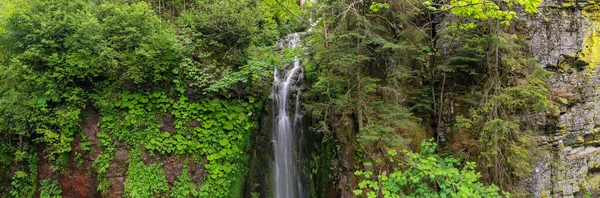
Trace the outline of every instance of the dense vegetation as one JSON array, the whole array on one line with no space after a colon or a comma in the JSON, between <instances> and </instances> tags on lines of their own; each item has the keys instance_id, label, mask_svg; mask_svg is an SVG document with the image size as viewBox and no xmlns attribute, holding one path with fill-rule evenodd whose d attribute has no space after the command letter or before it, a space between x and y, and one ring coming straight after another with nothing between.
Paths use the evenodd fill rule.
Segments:
<instances>
[{"instance_id":1,"label":"dense vegetation","mask_svg":"<svg viewBox=\"0 0 600 198\"><path fill-rule=\"evenodd\" d=\"M202 197L238 195L243 182L245 153L249 145L249 135L256 125L254 112L260 107L269 72L278 58L271 53L275 41L286 32L284 24L277 26L275 19L287 20L286 15L274 16L267 11L273 2L239 1L205 1L169 2L56 0L52 1L2 1L1 67L0 130L2 134L3 166L16 168L11 187L5 186L3 192L16 197L33 197L38 185L42 195L52 192L60 195L60 187L50 178L38 178L38 157L52 161L52 175L64 174L72 154L83 155L73 147L82 147L84 152L93 152L86 133L81 131L81 119L96 111L101 116L100 131L97 135L101 151L93 163L99 182L97 190L105 194L109 194L110 184L105 176L117 150L124 145L129 152L128 178L124 183L126 196L147 197L159 194L179 197L191 194ZM203 162L206 174L200 185L190 185L191 180L182 173L171 192L160 161L149 162L144 155L181 155L182 159ZM43 151L38 153L38 145L43 147Z\"/></svg>"},{"instance_id":2,"label":"dense vegetation","mask_svg":"<svg viewBox=\"0 0 600 198\"><path fill-rule=\"evenodd\" d=\"M325 120L314 124L316 130L337 137L336 141L341 145L340 154L351 160L340 167L346 176L357 170L367 169L370 176L380 174L379 180L383 188L375 193L398 192L398 185L406 192L415 191L417 197L426 195L422 193L433 189L418 187L401 187L405 185L432 185L437 186L434 190L441 191L458 188L432 182L421 184L402 184L388 185L385 174L412 167L410 162L398 164L388 159L388 151L407 149L418 150L420 141L433 136L442 146L440 152L449 154L462 161L463 166L468 161L478 162L478 167L466 166L465 170L472 168L480 172L485 183L499 185L502 189L519 192L516 181L531 173L531 156L535 149L529 138L536 130L535 117L522 120L522 116L546 112L550 104L547 85L544 80L549 75L524 50L524 37L511 28L511 23L518 15L511 6L517 5L528 13L537 12L538 1L511 1L506 4L497 4L493 1L451 1L447 4L427 1L393 1L356 3L341 1L325 1L321 10L321 34L312 36L314 59L311 78L312 83L307 104L317 120ZM359 174L348 182L352 186L365 181L365 174ZM406 160L415 156L407 153L394 160Z\"/></svg>"},{"instance_id":3,"label":"dense vegetation","mask_svg":"<svg viewBox=\"0 0 600 198\"><path fill-rule=\"evenodd\" d=\"M530 14L537 12L538 0L489 1L485 0L454 0L450 1L324 0L318 2L287 0L16 0L0 0L0 171L0 197L60 197L64 191L59 178L73 166L80 167L93 155L91 166L99 194L106 196L115 188L107 175L119 169L114 163L119 151L127 151L126 177L123 188L125 197L238 197L243 194L266 197L270 192L249 192L247 181L251 148L263 147L253 142L253 137L261 133L259 120L265 116L264 103L268 101L273 68L280 68L297 55L302 56L306 72L307 90L303 95L303 104L310 120L302 171L307 177L311 196L349 195L371 197L498 197L521 194L515 182L531 173L531 160L535 147L528 139L537 129L534 114L553 113L545 78L549 76L526 51L524 38L514 27L518 9ZM303 52L276 49L275 42L287 34L306 30ZM167 161L174 158L183 166L173 181L168 180ZM92 124L102 129L95 132L84 130L93 114L101 118ZM51 164L51 173L40 174L41 164ZM192 173L197 164L201 164L202 173L198 177ZM450 110L451 103L459 103L460 108Z\"/></svg>"}]
</instances>

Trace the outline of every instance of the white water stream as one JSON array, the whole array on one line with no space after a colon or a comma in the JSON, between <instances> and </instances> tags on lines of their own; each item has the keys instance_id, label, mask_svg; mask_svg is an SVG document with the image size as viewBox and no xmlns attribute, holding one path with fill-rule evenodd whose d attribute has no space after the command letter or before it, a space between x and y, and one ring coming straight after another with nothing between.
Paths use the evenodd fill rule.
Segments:
<instances>
[{"instance_id":1,"label":"white water stream","mask_svg":"<svg viewBox=\"0 0 600 198\"><path fill-rule=\"evenodd\" d=\"M274 101L274 108L276 114L274 117L274 123L273 138L275 158L275 192L276 198L300 198L304 197L303 188L298 170L296 142L300 132L302 115L300 109L300 91L296 89L303 78L303 68L299 58L296 58L291 68L283 71L281 76L277 68L274 71L274 79L272 92L272 96L275 96ZM278 44L282 48L296 48L300 47L300 33L295 33L289 35ZM295 105L293 114L288 113L288 103L290 96L295 90Z\"/></svg>"}]
</instances>

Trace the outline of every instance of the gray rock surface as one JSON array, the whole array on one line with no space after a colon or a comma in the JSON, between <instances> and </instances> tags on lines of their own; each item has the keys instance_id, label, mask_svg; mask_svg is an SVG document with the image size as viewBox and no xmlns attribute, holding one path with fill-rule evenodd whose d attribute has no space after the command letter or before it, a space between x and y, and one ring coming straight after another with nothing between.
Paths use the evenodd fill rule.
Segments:
<instances>
[{"instance_id":1,"label":"gray rock surface","mask_svg":"<svg viewBox=\"0 0 600 198\"><path fill-rule=\"evenodd\" d=\"M600 141L600 100L598 99L600 83L600 77L598 69L599 62L588 63L580 59L584 47L600 48L600 46L590 46L589 40L592 32L600 31L598 19L584 14L584 9L587 5L599 3L584 0L573 3L556 0L546 0L541 5L539 14L531 15L522 14L521 19L526 25L526 33L529 37L530 53L537 57L540 64L546 69L556 72L549 81L552 88L551 94L556 112L546 118L545 129L542 133L538 135L540 150L536 155L538 161L534 164L532 176L523 180L523 184L530 194L536 197L584 197L588 194L592 197L600 197Z\"/></svg>"}]
</instances>

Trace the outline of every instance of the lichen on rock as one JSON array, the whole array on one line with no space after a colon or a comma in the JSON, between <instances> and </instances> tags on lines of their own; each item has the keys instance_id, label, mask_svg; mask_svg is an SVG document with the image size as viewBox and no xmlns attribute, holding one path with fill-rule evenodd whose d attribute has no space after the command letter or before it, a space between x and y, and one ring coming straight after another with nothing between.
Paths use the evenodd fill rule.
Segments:
<instances>
[{"instance_id":1,"label":"lichen on rock","mask_svg":"<svg viewBox=\"0 0 600 198\"><path fill-rule=\"evenodd\" d=\"M596 67L600 64L600 3L592 1L586 4L585 4L582 11L582 15L586 17L590 21L589 32L590 32L586 37L581 50L579 54L579 59L584 61L588 63L587 71L595 71Z\"/></svg>"},{"instance_id":2,"label":"lichen on rock","mask_svg":"<svg viewBox=\"0 0 600 198\"><path fill-rule=\"evenodd\" d=\"M599 72L600 58L600 4L594 1L567 1L547 0L542 3L543 7L537 15L526 17L530 38L529 42L532 54L538 58L538 63L547 69L556 72L549 80L553 100L557 106L547 120L547 131L541 135L539 146L545 146L546 155L538 155L538 161L534 165L534 170L530 178L524 180L528 192L535 197L581 197L589 193L595 197L600 190L598 183L600 175L595 167L600 157L598 143L600 139L600 115L600 104L598 100L600 80Z\"/></svg>"}]
</instances>

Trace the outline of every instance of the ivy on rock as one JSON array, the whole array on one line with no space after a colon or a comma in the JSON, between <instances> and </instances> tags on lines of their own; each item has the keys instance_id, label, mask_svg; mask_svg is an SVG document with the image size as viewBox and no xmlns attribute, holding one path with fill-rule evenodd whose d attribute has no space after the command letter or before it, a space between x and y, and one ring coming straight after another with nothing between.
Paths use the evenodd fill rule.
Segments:
<instances>
[{"instance_id":1,"label":"ivy on rock","mask_svg":"<svg viewBox=\"0 0 600 198\"><path fill-rule=\"evenodd\" d=\"M138 175L145 173L143 169L151 167L152 178L163 178L157 183L165 183L164 174L159 174L160 165L152 164L148 167L137 157L133 158L134 155L139 155L143 150L160 155L190 155L205 158L207 162L204 166L207 174L196 195L203 197L211 196L222 197L229 195L233 180L229 179L241 174L245 174L246 169L243 163L246 161L245 150L249 145L249 135L255 124L251 117L254 111L261 104L238 100L203 100L191 102L184 95L175 100L168 98L166 93L157 91L150 93L138 93L124 94L114 101L103 101L102 104L115 104L111 106L104 106L102 127L103 131L101 136L109 141L113 140L125 142L128 148L137 152L130 154L130 164L128 174ZM135 186L143 186L136 183L135 178L128 178L126 182L126 191L132 196L145 196L138 193L145 192L150 192L154 194L166 193L169 189L141 190ZM173 114L172 123L159 123L163 115ZM97 160L101 171L105 172L107 162L102 162L107 157L99 157ZM175 126L170 131L164 130L165 125L171 125ZM112 143L106 143L110 147ZM105 100L113 100L109 98Z\"/></svg>"}]
</instances>

